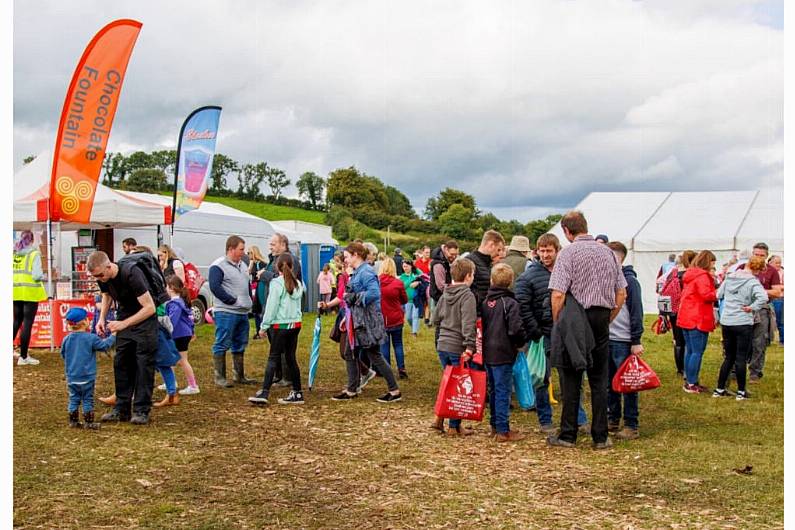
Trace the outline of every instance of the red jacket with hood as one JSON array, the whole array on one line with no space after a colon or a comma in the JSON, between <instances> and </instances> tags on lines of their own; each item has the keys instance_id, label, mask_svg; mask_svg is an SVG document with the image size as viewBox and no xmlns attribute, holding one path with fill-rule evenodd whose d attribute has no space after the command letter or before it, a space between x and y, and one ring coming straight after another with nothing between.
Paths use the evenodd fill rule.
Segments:
<instances>
[{"instance_id":1,"label":"red jacket with hood","mask_svg":"<svg viewBox=\"0 0 795 530\"><path fill-rule=\"evenodd\" d=\"M677 321L677 326L683 329L696 329L708 333L715 330L714 303L717 299L713 277L705 270L693 267L688 269L683 276L683 287Z\"/></svg>"},{"instance_id":2,"label":"red jacket with hood","mask_svg":"<svg viewBox=\"0 0 795 530\"><path fill-rule=\"evenodd\" d=\"M399 278L389 275L380 275L379 278L381 290L381 308L385 323L385 328L390 328L402 325L405 319L403 306L408 302L407 294L403 283Z\"/></svg>"}]
</instances>

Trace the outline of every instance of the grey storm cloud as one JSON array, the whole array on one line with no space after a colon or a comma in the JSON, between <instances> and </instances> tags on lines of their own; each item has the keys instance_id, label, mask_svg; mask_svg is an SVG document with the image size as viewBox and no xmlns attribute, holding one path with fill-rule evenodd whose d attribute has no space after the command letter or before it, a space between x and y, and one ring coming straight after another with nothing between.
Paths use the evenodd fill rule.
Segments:
<instances>
[{"instance_id":1,"label":"grey storm cloud","mask_svg":"<svg viewBox=\"0 0 795 530\"><path fill-rule=\"evenodd\" d=\"M782 2L729 0L572 2L547 0L538 2L381 2L288 2L222 1L16 2L14 16L14 167L26 156L52 147L66 87L83 47L98 29L115 18L135 18L144 24L130 63L108 151L173 148L181 122L192 109L210 103L224 106L217 149L243 162L263 161L286 170L293 180L305 170L322 174L351 164L404 191L420 212L428 197L449 185L474 194L480 209L523 221L573 206L590 191L740 189L783 185L783 34L781 27Z\"/></svg>"}]
</instances>

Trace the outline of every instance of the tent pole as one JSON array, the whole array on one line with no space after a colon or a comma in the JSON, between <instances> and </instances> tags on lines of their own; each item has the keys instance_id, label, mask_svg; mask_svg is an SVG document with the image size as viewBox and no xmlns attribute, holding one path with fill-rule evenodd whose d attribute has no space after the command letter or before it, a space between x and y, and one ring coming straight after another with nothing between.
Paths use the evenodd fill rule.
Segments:
<instances>
[{"instance_id":1,"label":"tent pole","mask_svg":"<svg viewBox=\"0 0 795 530\"><path fill-rule=\"evenodd\" d=\"M48 212L46 229L47 237L47 248L48 270L48 303L52 304L52 300L55 298L53 288L53 264L54 262L52 248L53 250L52 239L52 221L49 213L50 209L48 203ZM54 334L52 331L53 327L51 322L50 343L50 352L54 352Z\"/></svg>"}]
</instances>

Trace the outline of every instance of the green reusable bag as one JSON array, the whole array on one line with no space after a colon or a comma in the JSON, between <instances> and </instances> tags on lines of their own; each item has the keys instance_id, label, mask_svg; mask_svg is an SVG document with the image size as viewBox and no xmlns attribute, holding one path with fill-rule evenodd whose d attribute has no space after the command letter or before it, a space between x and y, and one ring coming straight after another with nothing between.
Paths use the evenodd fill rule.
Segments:
<instances>
[{"instance_id":1,"label":"green reusable bag","mask_svg":"<svg viewBox=\"0 0 795 530\"><path fill-rule=\"evenodd\" d=\"M546 365L547 361L544 349L543 337L538 341L530 342L527 354L527 362L533 387L536 389L543 387L546 371Z\"/></svg>"}]
</instances>

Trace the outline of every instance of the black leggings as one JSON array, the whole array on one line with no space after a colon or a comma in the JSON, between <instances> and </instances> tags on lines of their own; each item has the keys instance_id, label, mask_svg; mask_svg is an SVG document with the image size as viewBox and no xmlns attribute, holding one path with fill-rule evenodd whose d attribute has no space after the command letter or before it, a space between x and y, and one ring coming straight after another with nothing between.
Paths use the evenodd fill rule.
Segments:
<instances>
[{"instance_id":1,"label":"black leggings","mask_svg":"<svg viewBox=\"0 0 795 530\"><path fill-rule=\"evenodd\" d=\"M677 370L678 373L684 373L684 362L685 342L683 330L677 326L677 314L672 314L668 316L672 326L672 330L674 341L674 357Z\"/></svg>"},{"instance_id":2,"label":"black leggings","mask_svg":"<svg viewBox=\"0 0 795 530\"><path fill-rule=\"evenodd\" d=\"M270 336L271 340L270 351L266 367L262 390L268 393L273 383L274 378L274 374L283 354L285 358L286 368L286 373L290 374L292 382L292 389L297 392L301 392L301 379L300 370L296 360L296 353L298 342L298 338L301 328L296 328L292 329L273 329Z\"/></svg>"},{"instance_id":3,"label":"black leggings","mask_svg":"<svg viewBox=\"0 0 795 530\"><path fill-rule=\"evenodd\" d=\"M720 369L717 387L724 390L730 372L733 366L735 368L737 381L737 387L739 391L745 391L746 383L746 365L750 357L752 349L753 325L741 325L735 326L721 325L724 345L725 356L723 363Z\"/></svg>"},{"instance_id":4,"label":"black leggings","mask_svg":"<svg viewBox=\"0 0 795 530\"><path fill-rule=\"evenodd\" d=\"M20 336L20 354L22 358L27 358L32 328L38 308L38 302L20 301L13 301L13 341L15 338L21 326L22 330Z\"/></svg>"}]
</instances>

